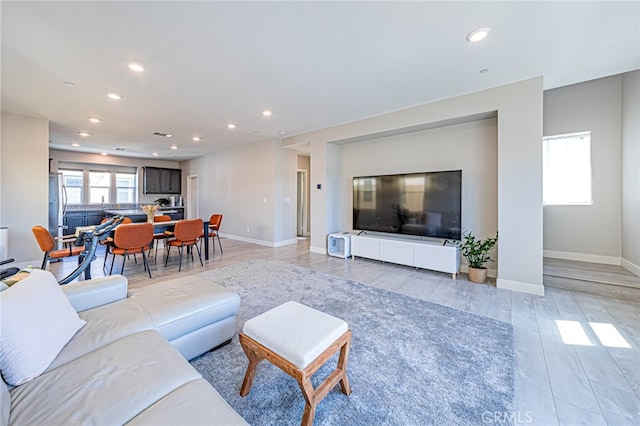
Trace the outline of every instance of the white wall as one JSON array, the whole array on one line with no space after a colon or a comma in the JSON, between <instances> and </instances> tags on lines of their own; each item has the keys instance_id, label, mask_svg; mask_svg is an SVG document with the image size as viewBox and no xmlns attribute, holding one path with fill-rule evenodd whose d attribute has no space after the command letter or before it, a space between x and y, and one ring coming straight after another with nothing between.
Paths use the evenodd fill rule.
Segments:
<instances>
[{"instance_id":1,"label":"white wall","mask_svg":"<svg viewBox=\"0 0 640 426\"><path fill-rule=\"evenodd\" d=\"M115 156L111 155L107 156L103 156L99 154L93 154L51 149L48 156L52 159L51 164L51 171L54 172L58 170L58 164L60 161L102 165L114 165L134 167L138 167L138 203L142 204L149 203L153 203L157 198L162 197L162 194L143 194L143 185L144 179L142 167L161 167L179 169L180 165L178 161L135 158ZM182 174L182 191L183 197L186 193L186 177L184 171Z\"/></svg>"},{"instance_id":2,"label":"white wall","mask_svg":"<svg viewBox=\"0 0 640 426\"><path fill-rule=\"evenodd\" d=\"M325 252L327 234L340 231L333 226L343 224L334 218L342 215L342 209L330 209L338 188L331 185L331 174L335 169L331 162L340 159L333 151L333 142L428 124L432 124L497 111L498 141L498 228L500 236L498 247L499 262L497 283L499 287L526 291L536 294L543 294L542 275L542 175L541 171L542 155L541 151L542 125L542 77L469 94L376 117L288 138L282 142L285 146L309 143L311 150L312 174L312 188L317 184L323 184L323 190L312 190L311 250Z\"/></svg>"},{"instance_id":3,"label":"white wall","mask_svg":"<svg viewBox=\"0 0 640 426\"><path fill-rule=\"evenodd\" d=\"M462 170L462 228L470 230L482 238L495 235L498 228L497 145L497 127L495 118L360 142L342 145L340 156L340 204L339 230L352 230L352 205L353 177L358 176L451 170ZM488 268L495 268L494 264L487 264Z\"/></svg>"},{"instance_id":4,"label":"white wall","mask_svg":"<svg viewBox=\"0 0 640 426\"><path fill-rule=\"evenodd\" d=\"M627 73L622 76L622 169L623 173L622 196L622 265L636 274L640 276L640 118L640 70L632 73Z\"/></svg>"},{"instance_id":5,"label":"white wall","mask_svg":"<svg viewBox=\"0 0 640 426\"><path fill-rule=\"evenodd\" d=\"M295 181L296 161L295 152L281 147L278 141L271 140L221 151L201 157L183 163L185 174L198 176L200 216L207 217L214 213L220 213L224 215L221 231L223 236L265 245L275 246L295 240ZM290 199L289 203L283 202L286 197Z\"/></svg>"},{"instance_id":6,"label":"white wall","mask_svg":"<svg viewBox=\"0 0 640 426\"><path fill-rule=\"evenodd\" d=\"M48 158L49 122L45 120L12 114L1 113L0 150L0 226L8 226L8 255L17 261L11 266L29 263L39 266L43 255L38 246L31 230L34 225L48 226Z\"/></svg>"},{"instance_id":7,"label":"white wall","mask_svg":"<svg viewBox=\"0 0 640 426\"><path fill-rule=\"evenodd\" d=\"M622 95L621 76L619 75L546 91L544 95L544 136L584 131L591 131L592 161L592 184L593 204L584 206L544 206L544 246L545 254L554 257L574 258L587 261L600 261L606 263L618 263L621 255L622 215L622 140L621 127Z\"/></svg>"},{"instance_id":8,"label":"white wall","mask_svg":"<svg viewBox=\"0 0 640 426\"><path fill-rule=\"evenodd\" d=\"M275 175L276 179L274 205L274 245L278 246L286 244L291 244L296 242L296 190L297 156L296 152L291 150L282 148L278 141L273 141L275 160Z\"/></svg>"}]
</instances>

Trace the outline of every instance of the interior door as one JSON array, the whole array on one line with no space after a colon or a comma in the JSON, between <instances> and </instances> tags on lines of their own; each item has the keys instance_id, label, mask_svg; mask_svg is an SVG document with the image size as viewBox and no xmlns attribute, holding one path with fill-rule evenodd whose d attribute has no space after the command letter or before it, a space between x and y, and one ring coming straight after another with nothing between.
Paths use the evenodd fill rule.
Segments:
<instances>
[{"instance_id":1,"label":"interior door","mask_svg":"<svg viewBox=\"0 0 640 426\"><path fill-rule=\"evenodd\" d=\"M307 218L306 209L307 204L306 200L307 194L306 188L307 174L307 170L297 170L297 225L296 230L297 236L305 236L306 222L306 216Z\"/></svg>"}]
</instances>

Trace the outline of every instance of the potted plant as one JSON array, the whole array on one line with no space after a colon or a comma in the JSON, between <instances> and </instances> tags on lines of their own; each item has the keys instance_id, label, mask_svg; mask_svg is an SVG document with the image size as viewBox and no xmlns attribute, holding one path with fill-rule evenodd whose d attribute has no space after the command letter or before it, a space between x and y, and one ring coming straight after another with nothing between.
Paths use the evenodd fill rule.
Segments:
<instances>
[{"instance_id":1,"label":"potted plant","mask_svg":"<svg viewBox=\"0 0 640 426\"><path fill-rule=\"evenodd\" d=\"M159 198L155 200L155 204L156 203L162 207L168 206L170 204L170 200L167 198Z\"/></svg>"},{"instance_id":2,"label":"potted plant","mask_svg":"<svg viewBox=\"0 0 640 426\"><path fill-rule=\"evenodd\" d=\"M484 264L489 261L494 261L490 258L489 251L496 245L498 238L498 234L494 237L487 238L483 240L475 237L471 231L463 231L463 240L454 242L454 245L460 248L462 254L468 262L469 268L469 281L476 283L486 283L487 269Z\"/></svg>"}]
</instances>

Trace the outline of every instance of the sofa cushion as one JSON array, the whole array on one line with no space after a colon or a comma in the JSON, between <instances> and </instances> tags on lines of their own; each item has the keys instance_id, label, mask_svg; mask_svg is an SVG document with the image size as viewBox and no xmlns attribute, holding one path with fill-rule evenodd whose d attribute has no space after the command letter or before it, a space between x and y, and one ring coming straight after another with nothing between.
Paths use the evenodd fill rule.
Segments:
<instances>
[{"instance_id":1,"label":"sofa cushion","mask_svg":"<svg viewBox=\"0 0 640 426\"><path fill-rule=\"evenodd\" d=\"M150 330L125 337L46 373L34 380L11 390L11 413L10 424L18 425L35 424L124 424L176 389L191 381L201 378L200 374L157 332Z\"/></svg>"},{"instance_id":2,"label":"sofa cushion","mask_svg":"<svg viewBox=\"0 0 640 426\"><path fill-rule=\"evenodd\" d=\"M63 291L76 311L80 312L127 298L128 281L127 278L121 275L111 275L109 276L99 277L83 281L73 282L62 286Z\"/></svg>"},{"instance_id":3,"label":"sofa cushion","mask_svg":"<svg viewBox=\"0 0 640 426\"><path fill-rule=\"evenodd\" d=\"M142 288L129 291L129 299L139 303L151 316L156 330L170 341L175 338L214 322L236 315L240 307L240 297L235 293L210 281L194 276L187 276L182 278L167 281Z\"/></svg>"},{"instance_id":4,"label":"sofa cushion","mask_svg":"<svg viewBox=\"0 0 640 426\"><path fill-rule=\"evenodd\" d=\"M99 348L129 335L142 331L153 329L153 324L150 317L140 305L127 299L119 301L81 312L79 317L86 321L86 325L72 338L53 361L46 371L51 370Z\"/></svg>"},{"instance_id":5,"label":"sofa cushion","mask_svg":"<svg viewBox=\"0 0 640 426\"><path fill-rule=\"evenodd\" d=\"M2 316L0 331L0 368L6 382L15 386L22 384L40 375L55 358L64 346L85 323L78 315L69 302L52 274L46 271L34 270L27 277L0 293L0 309Z\"/></svg>"},{"instance_id":6,"label":"sofa cushion","mask_svg":"<svg viewBox=\"0 0 640 426\"><path fill-rule=\"evenodd\" d=\"M4 426L8 425L10 414L10 396L8 387L0 375L0 425Z\"/></svg>"},{"instance_id":7,"label":"sofa cushion","mask_svg":"<svg viewBox=\"0 0 640 426\"><path fill-rule=\"evenodd\" d=\"M127 425L131 426L136 425L207 425L244 426L249 425L220 395L205 379L199 379L188 383L175 390L131 420Z\"/></svg>"}]
</instances>

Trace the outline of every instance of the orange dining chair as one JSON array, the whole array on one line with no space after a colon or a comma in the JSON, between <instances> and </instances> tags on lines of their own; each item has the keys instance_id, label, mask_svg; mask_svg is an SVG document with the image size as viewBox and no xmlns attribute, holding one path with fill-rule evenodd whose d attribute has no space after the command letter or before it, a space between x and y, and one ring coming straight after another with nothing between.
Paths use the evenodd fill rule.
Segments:
<instances>
[{"instance_id":1,"label":"orange dining chair","mask_svg":"<svg viewBox=\"0 0 640 426\"><path fill-rule=\"evenodd\" d=\"M99 240L99 244L105 246L105 253L103 263L103 271L105 271L106 263L108 255L111 254L110 248L113 242L113 237L108 235L105 239ZM121 224L125 224L132 223L132 219L129 217L124 217ZM101 221L101 225L102 224L112 219L110 218L105 218Z\"/></svg>"},{"instance_id":2,"label":"orange dining chair","mask_svg":"<svg viewBox=\"0 0 640 426\"><path fill-rule=\"evenodd\" d=\"M219 231L223 217L223 214L213 214L210 219L208 227L208 237L213 239L213 250L215 253L215 240L217 236L220 249L223 255L223 250L221 245L221 241L219 235ZM204 237L204 234L202 232L201 237Z\"/></svg>"},{"instance_id":3,"label":"orange dining chair","mask_svg":"<svg viewBox=\"0 0 640 426\"><path fill-rule=\"evenodd\" d=\"M174 238L166 240L167 250L165 263L165 267L167 266L171 247L177 247L180 254L179 272L181 268L183 252L184 247L191 248L191 257L193 262L193 247L195 247L198 252L201 265L204 266L202 261L201 252L198 243L202 234L203 226L203 219L193 219L189 220L183 220L176 223L173 235Z\"/></svg>"},{"instance_id":4,"label":"orange dining chair","mask_svg":"<svg viewBox=\"0 0 640 426\"><path fill-rule=\"evenodd\" d=\"M209 230L209 236L213 238L213 249L215 252L215 240L217 236L220 249L222 255L223 251L219 234L220 229L223 216L222 214L213 214L210 219Z\"/></svg>"},{"instance_id":5,"label":"orange dining chair","mask_svg":"<svg viewBox=\"0 0 640 426\"><path fill-rule=\"evenodd\" d=\"M127 255L132 254L141 253L143 258L143 264L151 279L151 274L146 255L146 252L149 248L153 240L153 224L149 223L131 223L118 226L115 231L111 248L111 252L113 256L110 272L111 275L116 255L122 255L123 259L122 268L120 273L123 274Z\"/></svg>"},{"instance_id":6,"label":"orange dining chair","mask_svg":"<svg viewBox=\"0 0 640 426\"><path fill-rule=\"evenodd\" d=\"M154 262L155 262L157 256L158 240L164 240L167 238L167 234L165 231L156 233L154 227L153 242L154 247L155 245ZM172 220L171 216L165 215L155 215L154 218L154 222L168 222ZM151 251L151 247L149 250L149 256ZM166 249L166 243L165 245L165 251Z\"/></svg>"},{"instance_id":7,"label":"orange dining chair","mask_svg":"<svg viewBox=\"0 0 640 426\"><path fill-rule=\"evenodd\" d=\"M66 257L77 256L84 250L84 246L79 246L69 245L68 248L54 250L55 246L55 243L53 238L47 229L41 226L33 226L32 231L40 248L44 253L43 263L42 261L41 269L45 269L48 261L51 259L60 259Z\"/></svg>"}]
</instances>

